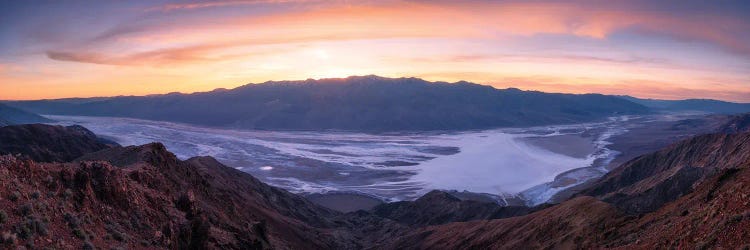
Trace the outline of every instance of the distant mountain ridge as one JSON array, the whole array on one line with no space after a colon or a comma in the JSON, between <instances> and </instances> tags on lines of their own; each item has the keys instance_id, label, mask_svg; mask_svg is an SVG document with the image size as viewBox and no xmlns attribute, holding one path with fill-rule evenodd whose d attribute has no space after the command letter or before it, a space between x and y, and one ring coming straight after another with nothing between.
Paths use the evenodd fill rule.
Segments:
<instances>
[{"instance_id":1,"label":"distant mountain ridge","mask_svg":"<svg viewBox=\"0 0 750 250\"><path fill-rule=\"evenodd\" d=\"M651 109L661 111L695 111L711 113L726 114L732 114L750 112L750 103L738 103L707 99L696 99L674 100L644 99L628 96L621 96L622 98L645 106Z\"/></svg>"},{"instance_id":2,"label":"distant mountain ridge","mask_svg":"<svg viewBox=\"0 0 750 250\"><path fill-rule=\"evenodd\" d=\"M0 127L9 125L22 124L38 123L51 122L52 120L43 117L20 109L8 106L9 105L0 104Z\"/></svg>"},{"instance_id":3,"label":"distant mountain ridge","mask_svg":"<svg viewBox=\"0 0 750 250\"><path fill-rule=\"evenodd\" d=\"M268 82L260 84L249 84L234 89L188 94L173 93L164 95L138 96L86 99L26 101L9 102L10 105L43 114L58 115L111 116L178 122L204 126L252 129L287 130L411 131L416 130L457 130L573 123L593 121L616 115L628 115L649 113L648 107L617 97L595 94L555 94L514 89L501 90L488 86L464 82L451 83L441 82L430 82L416 78L387 78L375 76L357 76L340 79Z\"/></svg>"}]
</instances>

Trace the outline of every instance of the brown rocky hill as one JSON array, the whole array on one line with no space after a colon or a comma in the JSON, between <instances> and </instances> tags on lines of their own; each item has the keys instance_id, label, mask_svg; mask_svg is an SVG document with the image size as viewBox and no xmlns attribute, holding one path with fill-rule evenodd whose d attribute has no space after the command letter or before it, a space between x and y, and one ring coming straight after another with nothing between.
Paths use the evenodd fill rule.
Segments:
<instances>
[{"instance_id":1,"label":"brown rocky hill","mask_svg":"<svg viewBox=\"0 0 750 250\"><path fill-rule=\"evenodd\" d=\"M59 249L120 246L125 249L140 248L194 249L215 248L241 249L246 248L309 249L348 248L346 239L336 240L333 218L336 213L313 204L300 197L262 183L251 176L223 165L209 157L198 157L183 161L178 160L160 144L149 144L145 146L110 149L111 153L98 152L116 159L135 159L126 165L115 166L105 161L88 161L60 164L37 163L8 156L0 157L0 201L3 219L0 228L3 244L25 245L32 248L52 247Z\"/></svg>"},{"instance_id":2,"label":"brown rocky hill","mask_svg":"<svg viewBox=\"0 0 750 250\"><path fill-rule=\"evenodd\" d=\"M742 167L747 165L750 158L750 133L742 134L713 134L697 136L687 140L677 143L657 152L638 157L622 165L599 180L590 188L581 194L593 196L617 205L626 211L632 213L640 213L653 211L668 202L678 198L690 192L695 184L725 169Z\"/></svg>"},{"instance_id":3,"label":"brown rocky hill","mask_svg":"<svg viewBox=\"0 0 750 250\"><path fill-rule=\"evenodd\" d=\"M611 205L591 197L579 197L540 211L524 216L502 219L452 223L443 225L426 227L418 229L405 236L399 238L389 245L382 247L389 249L550 249L554 248L561 249L590 248L600 246L600 241L604 236L608 227L616 227L622 223L622 213Z\"/></svg>"},{"instance_id":4,"label":"brown rocky hill","mask_svg":"<svg viewBox=\"0 0 750 250\"><path fill-rule=\"evenodd\" d=\"M109 146L96 152L88 152L69 163L39 163L27 157L0 156L0 247L5 248L51 248L60 249L83 248L160 249L468 249L569 248L735 248L750 243L750 133L702 135L673 145L657 152L639 157L611 172L575 197L560 204L534 208L503 207L490 203L460 199L450 193L434 191L417 200L380 205L371 211L359 211L343 214L316 205L299 196L265 184L245 173L223 165L209 156L180 160L158 143L130 147ZM70 138L62 137L52 145L69 143L91 136L80 132ZM68 128L40 125L45 130L63 131ZM29 147L38 148L38 143L29 143ZM25 145L23 141L15 141L18 147Z\"/></svg>"},{"instance_id":5,"label":"brown rocky hill","mask_svg":"<svg viewBox=\"0 0 750 250\"><path fill-rule=\"evenodd\" d=\"M734 115L729 116L729 121L727 122L718 129L719 132L724 133L733 133L750 132L750 113Z\"/></svg>"},{"instance_id":6,"label":"brown rocky hill","mask_svg":"<svg viewBox=\"0 0 750 250\"><path fill-rule=\"evenodd\" d=\"M524 215L540 209L542 207L511 206L501 206L493 202L487 202L472 200L463 200L449 193L442 191L434 190L413 201L402 201L382 204L375 207L370 211L375 215L393 220L397 222L411 226L419 226L436 225L454 222L503 218Z\"/></svg>"},{"instance_id":7,"label":"brown rocky hill","mask_svg":"<svg viewBox=\"0 0 750 250\"><path fill-rule=\"evenodd\" d=\"M67 162L79 157L87 153L93 152L108 148L114 144L105 140L98 138L95 134L83 127L79 126L68 126L68 127L37 124L30 124L26 125L16 125L0 127L0 155L12 154L13 155L18 154L38 162Z\"/></svg>"},{"instance_id":8,"label":"brown rocky hill","mask_svg":"<svg viewBox=\"0 0 750 250\"><path fill-rule=\"evenodd\" d=\"M8 140L5 146L21 149L18 157L11 155L0 156L0 248L25 247L29 249L45 248L64 249L86 248L159 249L361 249L389 238L406 230L405 226L366 212L343 214L319 206L299 196L278 188L272 187L245 173L223 165L210 157L196 157L183 161L178 159L161 144L155 143L139 146L103 146L102 150L88 153L68 163L40 163L39 151L69 156L68 151L54 152L62 147L53 146L68 145L83 152L89 148L79 146L79 142L93 139L85 133L74 133L63 127L45 125L24 126L22 131L46 136L56 142L48 145L33 137L29 140ZM1 130L15 136L17 130Z\"/></svg>"},{"instance_id":9,"label":"brown rocky hill","mask_svg":"<svg viewBox=\"0 0 750 250\"><path fill-rule=\"evenodd\" d=\"M681 249L692 248L701 249L722 248L729 249L750 247L750 205L748 201L750 190L750 169L745 168L725 170L700 184L693 192L670 203L653 212L637 216L627 215L612 205L587 196L581 196L529 215L504 219L454 223L418 229L405 236L399 238L389 245L382 247L392 249L529 249L617 248L632 249Z\"/></svg>"}]
</instances>

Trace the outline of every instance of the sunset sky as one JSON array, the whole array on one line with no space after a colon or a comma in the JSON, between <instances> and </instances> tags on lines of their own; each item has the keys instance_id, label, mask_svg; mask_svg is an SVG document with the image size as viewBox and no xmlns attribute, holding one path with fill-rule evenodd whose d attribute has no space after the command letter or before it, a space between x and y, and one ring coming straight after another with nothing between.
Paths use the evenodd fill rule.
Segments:
<instances>
[{"instance_id":1,"label":"sunset sky","mask_svg":"<svg viewBox=\"0 0 750 250\"><path fill-rule=\"evenodd\" d=\"M623 94L660 99L705 98L750 102L750 1L388 1L356 1L271 0L219 1L0 1L0 99L27 99L127 95L205 91L273 80L292 80L374 74L389 77L419 77L429 80L454 81L464 80L503 88L510 87L551 92Z\"/></svg>"}]
</instances>

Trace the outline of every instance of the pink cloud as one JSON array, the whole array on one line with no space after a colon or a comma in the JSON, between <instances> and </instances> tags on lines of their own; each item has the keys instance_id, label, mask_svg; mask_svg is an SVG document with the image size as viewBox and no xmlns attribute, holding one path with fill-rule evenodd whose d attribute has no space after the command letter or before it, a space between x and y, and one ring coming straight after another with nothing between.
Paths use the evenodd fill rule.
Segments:
<instances>
[{"instance_id":1,"label":"pink cloud","mask_svg":"<svg viewBox=\"0 0 750 250\"><path fill-rule=\"evenodd\" d=\"M191 30L210 32L217 31L222 32L232 30L236 36L253 34L253 30L275 28L286 34L301 33L308 37L312 34L327 34L331 37L320 36L321 41L329 41L341 37L351 37L357 34L375 34L362 37L371 38L378 36L386 37L409 37L430 35L434 36L462 38L481 37L506 34L520 36L528 36L538 34L563 34L601 39L605 39L617 32L634 30L669 36L679 39L700 41L714 44L734 52L750 55L750 41L742 35L750 26L747 20L714 12L701 12L693 16L681 15L658 9L637 8L639 3L617 2L610 4L589 4L577 2L550 3L546 2L497 1L449 2L413 2L391 1L374 4L366 1L355 1L351 3L306 1L302 0L253 0L249 1L219 1L171 4L158 7L159 10L172 10L259 4L268 3L313 2L309 7L291 9L274 14L233 18L207 15L202 18L190 18L187 23L171 21L142 28L147 30L137 35L149 36L154 33L177 36L189 36Z\"/></svg>"}]
</instances>

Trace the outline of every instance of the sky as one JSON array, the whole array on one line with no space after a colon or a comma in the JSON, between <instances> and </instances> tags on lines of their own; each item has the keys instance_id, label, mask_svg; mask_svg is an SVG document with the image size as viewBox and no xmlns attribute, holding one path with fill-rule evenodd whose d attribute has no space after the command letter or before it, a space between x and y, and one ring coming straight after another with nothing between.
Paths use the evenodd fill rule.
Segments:
<instances>
[{"instance_id":1,"label":"sky","mask_svg":"<svg viewBox=\"0 0 750 250\"><path fill-rule=\"evenodd\" d=\"M328 78L373 74L388 77L418 77L433 81L467 81L503 88L511 87L549 92L614 94L663 99L707 98L750 103L750 1L639 0L617 1L466 0L462 1L418 0L344 1L284 0L150 1L22 1L0 0L0 99L7 100L151 94L206 91L274 80L293 80Z\"/></svg>"}]
</instances>

